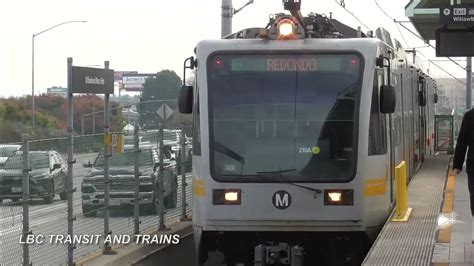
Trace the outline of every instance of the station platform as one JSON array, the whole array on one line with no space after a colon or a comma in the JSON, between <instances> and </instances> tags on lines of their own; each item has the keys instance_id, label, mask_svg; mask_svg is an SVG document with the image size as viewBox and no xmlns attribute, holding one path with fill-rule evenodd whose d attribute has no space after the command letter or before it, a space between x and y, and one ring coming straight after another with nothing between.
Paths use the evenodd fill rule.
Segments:
<instances>
[{"instance_id":1,"label":"station platform","mask_svg":"<svg viewBox=\"0 0 474 266\"><path fill-rule=\"evenodd\" d=\"M467 176L464 171L457 176L451 169L451 156L444 154L438 154L426 159L422 167L412 179L408 187L408 206L413 209L407 222L392 222L393 212L366 257L362 265L474 265L474 256L472 229L472 218L469 204L469 195L467 183Z\"/></svg>"}]
</instances>

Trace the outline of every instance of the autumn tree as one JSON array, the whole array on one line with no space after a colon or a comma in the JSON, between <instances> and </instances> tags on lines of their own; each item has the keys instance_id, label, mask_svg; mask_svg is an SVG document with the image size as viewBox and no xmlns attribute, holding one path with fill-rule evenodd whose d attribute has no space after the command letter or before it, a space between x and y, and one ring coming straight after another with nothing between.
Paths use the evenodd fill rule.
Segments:
<instances>
[{"instance_id":1,"label":"autumn tree","mask_svg":"<svg viewBox=\"0 0 474 266\"><path fill-rule=\"evenodd\" d=\"M177 99L182 82L179 76L174 71L168 70L164 70L157 73L156 77L149 78L145 81L143 92L140 101L142 102L139 106L139 118L140 124L143 128L148 129L157 128L159 123L163 121L162 120L157 113L158 109L164 104L166 104L176 111L177 105Z\"/></svg>"},{"instance_id":2,"label":"autumn tree","mask_svg":"<svg viewBox=\"0 0 474 266\"><path fill-rule=\"evenodd\" d=\"M74 96L73 103L74 114L73 119L74 131L79 135L82 131L82 115L88 115L84 117L84 134L91 134L94 132L93 125L94 127L93 120L94 115L90 114L94 112L94 104L95 106L95 112L99 113L95 115L95 133L103 133L104 123L104 100L94 95L86 95L82 96ZM120 109L109 112L110 130L114 132L120 131L123 129L125 121L122 116ZM67 102L62 105L61 109L63 114L61 124L63 128L67 128ZM110 103L110 107L114 106L118 106L118 103L111 101Z\"/></svg>"}]
</instances>

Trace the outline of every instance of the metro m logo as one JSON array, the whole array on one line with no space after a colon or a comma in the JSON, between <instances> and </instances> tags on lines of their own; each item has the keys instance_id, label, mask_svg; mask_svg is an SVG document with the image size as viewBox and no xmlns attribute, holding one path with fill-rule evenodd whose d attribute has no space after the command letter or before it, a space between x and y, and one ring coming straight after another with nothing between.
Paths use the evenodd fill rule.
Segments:
<instances>
[{"instance_id":1,"label":"metro m logo","mask_svg":"<svg viewBox=\"0 0 474 266\"><path fill-rule=\"evenodd\" d=\"M281 190L276 192L275 192L272 198L273 205L277 208L280 209L284 209L288 208L291 204L292 198L291 200L291 196L288 192Z\"/></svg>"}]
</instances>

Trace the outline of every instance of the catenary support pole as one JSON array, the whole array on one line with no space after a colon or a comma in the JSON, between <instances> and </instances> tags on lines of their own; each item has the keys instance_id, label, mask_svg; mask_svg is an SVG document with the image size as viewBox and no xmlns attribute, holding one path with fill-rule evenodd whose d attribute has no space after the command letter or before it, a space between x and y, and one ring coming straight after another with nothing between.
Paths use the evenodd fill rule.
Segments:
<instances>
[{"instance_id":1,"label":"catenary support pole","mask_svg":"<svg viewBox=\"0 0 474 266\"><path fill-rule=\"evenodd\" d=\"M232 0L222 0L222 4L221 8L222 12L221 15L221 37L223 37L228 35L232 33L232 21L233 13Z\"/></svg>"}]
</instances>

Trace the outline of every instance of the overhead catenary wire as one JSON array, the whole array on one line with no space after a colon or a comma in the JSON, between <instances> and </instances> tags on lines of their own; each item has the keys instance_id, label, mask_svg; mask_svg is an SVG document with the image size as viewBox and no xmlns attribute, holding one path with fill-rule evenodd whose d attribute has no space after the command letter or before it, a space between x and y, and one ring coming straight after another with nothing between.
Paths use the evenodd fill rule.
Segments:
<instances>
[{"instance_id":1,"label":"overhead catenary wire","mask_svg":"<svg viewBox=\"0 0 474 266\"><path fill-rule=\"evenodd\" d=\"M457 81L462 84L466 86L466 83L456 77L441 67L433 61L432 60L428 60L429 62L437 67L441 70L449 75Z\"/></svg>"},{"instance_id":2,"label":"overhead catenary wire","mask_svg":"<svg viewBox=\"0 0 474 266\"><path fill-rule=\"evenodd\" d=\"M403 28L421 40L425 42L425 41L421 36L414 32L410 29L402 24L403 23L412 23L409 21L399 21L394 18L387 13L379 4L376 0L374 0L374 2L381 12L393 21L397 27L399 31L402 38L407 46L409 46L402 32L399 28L398 25L402 26ZM344 0L335 0L336 3L357 20L366 28L370 31L371 29L364 23L352 12L346 8ZM433 63L433 64L458 81L465 85L465 84L453 75L447 71L441 68L437 65ZM464 70L466 70L466 68L462 66L450 57L447 57L449 60ZM436 47L427 42L427 46L436 49ZM431 63L433 61L427 60ZM418 47L421 48L425 48L423 47ZM415 49L416 47L412 48Z\"/></svg>"},{"instance_id":3,"label":"overhead catenary wire","mask_svg":"<svg viewBox=\"0 0 474 266\"><path fill-rule=\"evenodd\" d=\"M369 31L371 31L370 27L369 27L360 19L353 13L345 7L345 3L344 0L335 0L336 3L340 6L353 17L360 23Z\"/></svg>"},{"instance_id":4,"label":"overhead catenary wire","mask_svg":"<svg viewBox=\"0 0 474 266\"><path fill-rule=\"evenodd\" d=\"M406 42L405 38L403 34L400 30L398 26L399 25L401 26L418 38L423 41L425 41L422 37L403 25L402 23L412 23L409 21L398 21L393 17L388 14L379 4L377 1L378 0L374 0L374 2L381 12L386 16L392 20L397 25L397 29L398 29L404 41ZM462 66L449 57L447 57L448 59L464 70L466 70L466 68ZM427 45L432 48L435 49L437 48L428 42Z\"/></svg>"},{"instance_id":5,"label":"overhead catenary wire","mask_svg":"<svg viewBox=\"0 0 474 266\"><path fill-rule=\"evenodd\" d=\"M419 39L424 41L424 39L422 37L415 33L411 30L402 24L403 23L395 20L393 22L398 24L414 35L419 38ZM447 57L449 60L464 70L466 70L466 68L462 66L454 60L452 58L448 57ZM435 49L437 48L428 42L427 45L432 48Z\"/></svg>"},{"instance_id":6,"label":"overhead catenary wire","mask_svg":"<svg viewBox=\"0 0 474 266\"><path fill-rule=\"evenodd\" d=\"M377 0L374 0L374 1L376 5L382 13L383 13L388 17L393 20L395 20L395 18L391 17L393 16L388 15L387 11L386 13L385 10L378 4Z\"/></svg>"},{"instance_id":7,"label":"overhead catenary wire","mask_svg":"<svg viewBox=\"0 0 474 266\"><path fill-rule=\"evenodd\" d=\"M408 47L409 45L406 39L402 33L400 28L398 24L396 24L397 29L399 32L406 46Z\"/></svg>"},{"instance_id":8,"label":"overhead catenary wire","mask_svg":"<svg viewBox=\"0 0 474 266\"><path fill-rule=\"evenodd\" d=\"M378 3L377 0L374 0L374 1L376 5L382 13L383 13L388 17L394 21L396 20L386 12L385 11ZM396 22L395 24L406 46L408 47L409 45L400 28L398 24Z\"/></svg>"}]
</instances>

